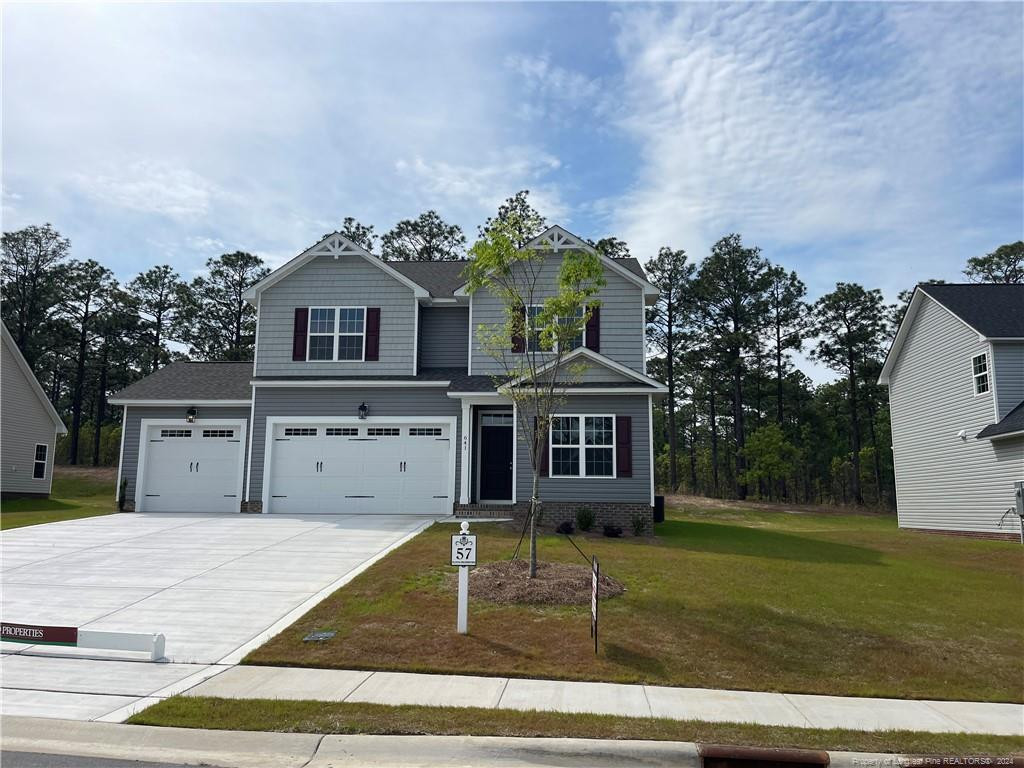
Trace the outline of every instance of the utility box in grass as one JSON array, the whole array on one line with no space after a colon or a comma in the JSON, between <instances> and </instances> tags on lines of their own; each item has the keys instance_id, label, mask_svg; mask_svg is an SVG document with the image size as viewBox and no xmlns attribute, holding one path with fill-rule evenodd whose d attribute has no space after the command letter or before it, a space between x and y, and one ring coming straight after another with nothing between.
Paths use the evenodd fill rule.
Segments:
<instances>
[{"instance_id":1,"label":"utility box in grass","mask_svg":"<svg viewBox=\"0 0 1024 768\"><path fill-rule=\"evenodd\" d=\"M665 521L665 496L655 496L654 498L653 519L654 523L660 523Z\"/></svg>"}]
</instances>

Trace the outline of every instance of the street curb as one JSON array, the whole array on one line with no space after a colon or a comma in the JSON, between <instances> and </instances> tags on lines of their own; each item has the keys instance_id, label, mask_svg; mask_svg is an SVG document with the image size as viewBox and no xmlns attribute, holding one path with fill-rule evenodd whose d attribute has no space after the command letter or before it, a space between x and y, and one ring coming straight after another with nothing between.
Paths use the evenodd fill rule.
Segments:
<instances>
[{"instance_id":1,"label":"street curb","mask_svg":"<svg viewBox=\"0 0 1024 768\"><path fill-rule=\"evenodd\" d=\"M577 768L626 768L635 766L685 768L710 768L729 765L793 765L838 768L940 768L944 766L995 766L997 762L953 762L908 755L791 749L760 748L664 741L452 736L319 735L315 734L208 730L10 716L0 717L0 749L12 751L158 762L197 764L230 768L430 768L443 764L447 768L526 768L530 766ZM1024 757L1016 756L999 765L1024 768Z\"/></svg>"}]
</instances>

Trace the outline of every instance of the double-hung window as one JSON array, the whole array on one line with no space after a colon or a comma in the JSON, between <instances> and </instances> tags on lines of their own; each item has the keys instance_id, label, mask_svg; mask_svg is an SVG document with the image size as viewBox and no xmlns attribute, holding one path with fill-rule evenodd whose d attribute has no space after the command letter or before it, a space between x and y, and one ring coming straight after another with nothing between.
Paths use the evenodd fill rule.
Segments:
<instances>
[{"instance_id":1,"label":"double-hung window","mask_svg":"<svg viewBox=\"0 0 1024 768\"><path fill-rule=\"evenodd\" d=\"M33 479L45 479L46 475L46 471L48 454L48 444L36 444L33 465Z\"/></svg>"},{"instance_id":2,"label":"double-hung window","mask_svg":"<svg viewBox=\"0 0 1024 768\"><path fill-rule=\"evenodd\" d=\"M311 361L360 361L364 360L366 307L312 307L309 312L307 359Z\"/></svg>"},{"instance_id":3,"label":"double-hung window","mask_svg":"<svg viewBox=\"0 0 1024 768\"><path fill-rule=\"evenodd\" d=\"M552 416L550 430L550 477L615 477L615 416L597 416Z\"/></svg>"},{"instance_id":4,"label":"double-hung window","mask_svg":"<svg viewBox=\"0 0 1024 768\"><path fill-rule=\"evenodd\" d=\"M535 329L536 319L544 309L543 305L535 304L526 306L525 320L526 322L526 351L533 352L541 351L541 340L540 331Z\"/></svg>"},{"instance_id":5,"label":"double-hung window","mask_svg":"<svg viewBox=\"0 0 1024 768\"><path fill-rule=\"evenodd\" d=\"M983 394L989 391L989 382L988 361L986 353L983 353L976 356L972 357L972 371L975 395Z\"/></svg>"}]
</instances>

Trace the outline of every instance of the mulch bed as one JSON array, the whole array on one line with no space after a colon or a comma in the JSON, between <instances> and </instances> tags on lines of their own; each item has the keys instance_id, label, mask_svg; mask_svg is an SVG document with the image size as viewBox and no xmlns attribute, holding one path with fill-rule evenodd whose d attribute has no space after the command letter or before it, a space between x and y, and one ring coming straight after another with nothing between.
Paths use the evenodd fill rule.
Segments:
<instances>
[{"instance_id":1,"label":"mulch bed","mask_svg":"<svg viewBox=\"0 0 1024 768\"><path fill-rule=\"evenodd\" d=\"M471 569L469 581L469 592L471 597L499 604L588 605L591 600L592 574L589 566L563 563L539 562L536 577L532 579L528 577L529 563L524 559L491 562ZM625 590L624 584L602 573L600 577L599 597L604 599L621 595ZM447 585L454 590L457 584L457 574L450 574Z\"/></svg>"}]
</instances>

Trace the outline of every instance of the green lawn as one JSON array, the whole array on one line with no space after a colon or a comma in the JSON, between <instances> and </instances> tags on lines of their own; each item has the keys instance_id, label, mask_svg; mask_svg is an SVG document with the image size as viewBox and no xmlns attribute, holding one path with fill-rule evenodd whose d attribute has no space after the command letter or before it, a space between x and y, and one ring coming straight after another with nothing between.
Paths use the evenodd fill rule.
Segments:
<instances>
[{"instance_id":1,"label":"green lawn","mask_svg":"<svg viewBox=\"0 0 1024 768\"><path fill-rule=\"evenodd\" d=\"M454 633L455 609L446 563L453 525L436 525L383 559L246 658L246 663L539 677L825 694L1021 702L1024 698L1019 664L1024 650L1024 550L1019 544L929 535L898 530L893 516L685 507L672 508L654 540L580 538L582 550L598 554L604 571L626 583L627 593L602 604L600 655L592 652L588 607L499 606L471 600L469 636ZM499 524L474 525L480 537L481 562L511 556L519 531ZM567 541L554 535L541 538L540 553L544 559L583 562ZM324 644L303 644L303 635L324 628L338 633Z\"/></svg>"},{"instance_id":2,"label":"green lawn","mask_svg":"<svg viewBox=\"0 0 1024 768\"><path fill-rule=\"evenodd\" d=\"M39 524L108 514L115 511L113 471L109 469L96 470L59 467L55 468L50 499L28 498L5 500L0 504L0 530Z\"/></svg>"},{"instance_id":3,"label":"green lawn","mask_svg":"<svg viewBox=\"0 0 1024 768\"><path fill-rule=\"evenodd\" d=\"M179 696L165 700L131 717L128 722L133 724L212 729L249 730L330 734L417 734L667 740L772 747L804 748L851 751L970 755L1007 755L1024 751L1024 737L894 731L869 732L838 729L817 729L595 715L447 707L399 706L313 701L265 700L238 700Z\"/></svg>"}]
</instances>

